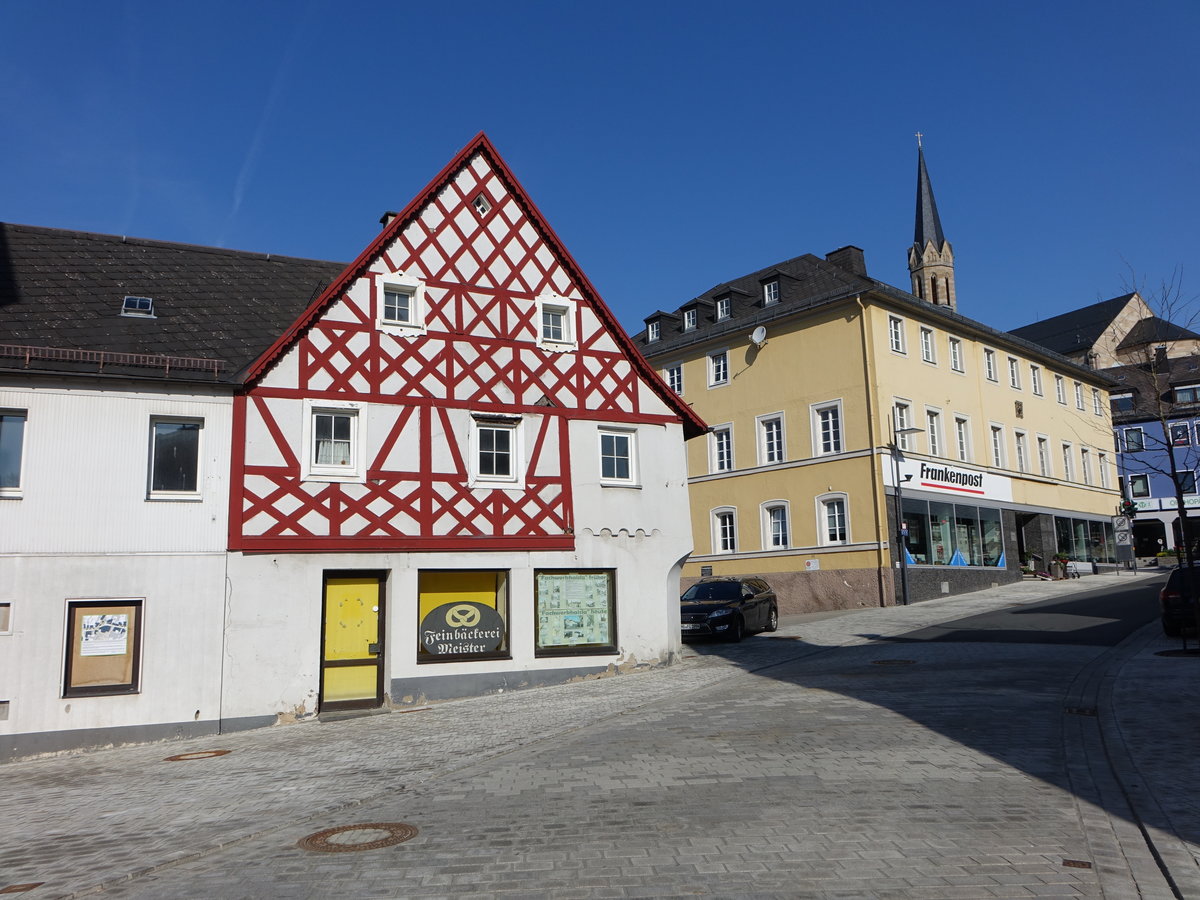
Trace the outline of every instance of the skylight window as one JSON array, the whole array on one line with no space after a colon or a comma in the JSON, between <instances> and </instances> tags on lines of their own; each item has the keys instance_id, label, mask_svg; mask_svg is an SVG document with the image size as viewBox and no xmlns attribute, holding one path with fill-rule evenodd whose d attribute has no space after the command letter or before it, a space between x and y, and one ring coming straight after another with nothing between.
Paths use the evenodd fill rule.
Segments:
<instances>
[{"instance_id":1,"label":"skylight window","mask_svg":"<svg viewBox=\"0 0 1200 900\"><path fill-rule=\"evenodd\" d=\"M148 297L132 296L125 296L122 304L121 315L128 316L136 316L153 317L153 299Z\"/></svg>"}]
</instances>

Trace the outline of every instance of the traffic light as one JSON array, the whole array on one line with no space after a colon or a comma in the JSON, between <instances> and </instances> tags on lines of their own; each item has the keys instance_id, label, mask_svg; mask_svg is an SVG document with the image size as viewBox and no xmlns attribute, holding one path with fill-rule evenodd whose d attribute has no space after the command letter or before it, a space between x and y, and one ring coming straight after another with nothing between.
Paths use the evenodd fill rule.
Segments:
<instances>
[{"instance_id":1,"label":"traffic light","mask_svg":"<svg viewBox=\"0 0 1200 900\"><path fill-rule=\"evenodd\" d=\"M1136 517L1137 513L1137 505L1131 500L1124 500L1121 505L1121 514L1130 518Z\"/></svg>"}]
</instances>

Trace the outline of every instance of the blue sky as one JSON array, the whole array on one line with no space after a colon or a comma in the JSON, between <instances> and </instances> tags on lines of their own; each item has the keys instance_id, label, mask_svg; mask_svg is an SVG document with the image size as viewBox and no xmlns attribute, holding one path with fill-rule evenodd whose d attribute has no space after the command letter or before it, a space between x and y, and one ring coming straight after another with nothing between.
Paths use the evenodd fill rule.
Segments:
<instances>
[{"instance_id":1,"label":"blue sky","mask_svg":"<svg viewBox=\"0 0 1200 900\"><path fill-rule=\"evenodd\" d=\"M955 246L959 312L1005 330L1122 293L1135 278L1155 284L1182 266L1185 295L1200 294L1197 172L1200 168L1199 4L1194 2L868 3L553 2L356 3L138 2L5 4L0 27L0 220L349 262L376 233L381 212L400 208L479 130L485 131L625 326L635 331L656 308L671 309L724 281L799 254L860 245L872 275L907 289L906 249L912 239L917 132L921 131L946 236Z\"/></svg>"}]
</instances>

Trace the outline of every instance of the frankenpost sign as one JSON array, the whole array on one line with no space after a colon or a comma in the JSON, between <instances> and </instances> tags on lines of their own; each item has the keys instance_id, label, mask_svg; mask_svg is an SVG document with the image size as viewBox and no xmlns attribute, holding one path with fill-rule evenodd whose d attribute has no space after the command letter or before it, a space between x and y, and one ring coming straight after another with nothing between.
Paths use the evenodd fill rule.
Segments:
<instances>
[{"instance_id":1,"label":"frankenpost sign","mask_svg":"<svg viewBox=\"0 0 1200 900\"><path fill-rule=\"evenodd\" d=\"M965 499L1000 501L1012 501L1012 484L1010 478L953 464L912 459L905 459L899 463L900 476L904 490L925 490L952 495ZM894 469L890 458L884 467L885 483L890 487L894 487Z\"/></svg>"}]
</instances>

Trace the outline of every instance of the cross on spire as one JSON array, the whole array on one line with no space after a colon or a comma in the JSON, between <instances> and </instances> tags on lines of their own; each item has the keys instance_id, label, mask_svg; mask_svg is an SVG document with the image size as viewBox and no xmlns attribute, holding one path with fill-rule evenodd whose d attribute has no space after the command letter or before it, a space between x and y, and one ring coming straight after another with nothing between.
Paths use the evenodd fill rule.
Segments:
<instances>
[{"instance_id":1,"label":"cross on spire","mask_svg":"<svg viewBox=\"0 0 1200 900\"><path fill-rule=\"evenodd\" d=\"M915 135L918 141L918 147L921 148L922 146L922 141L923 133L918 131Z\"/></svg>"}]
</instances>

